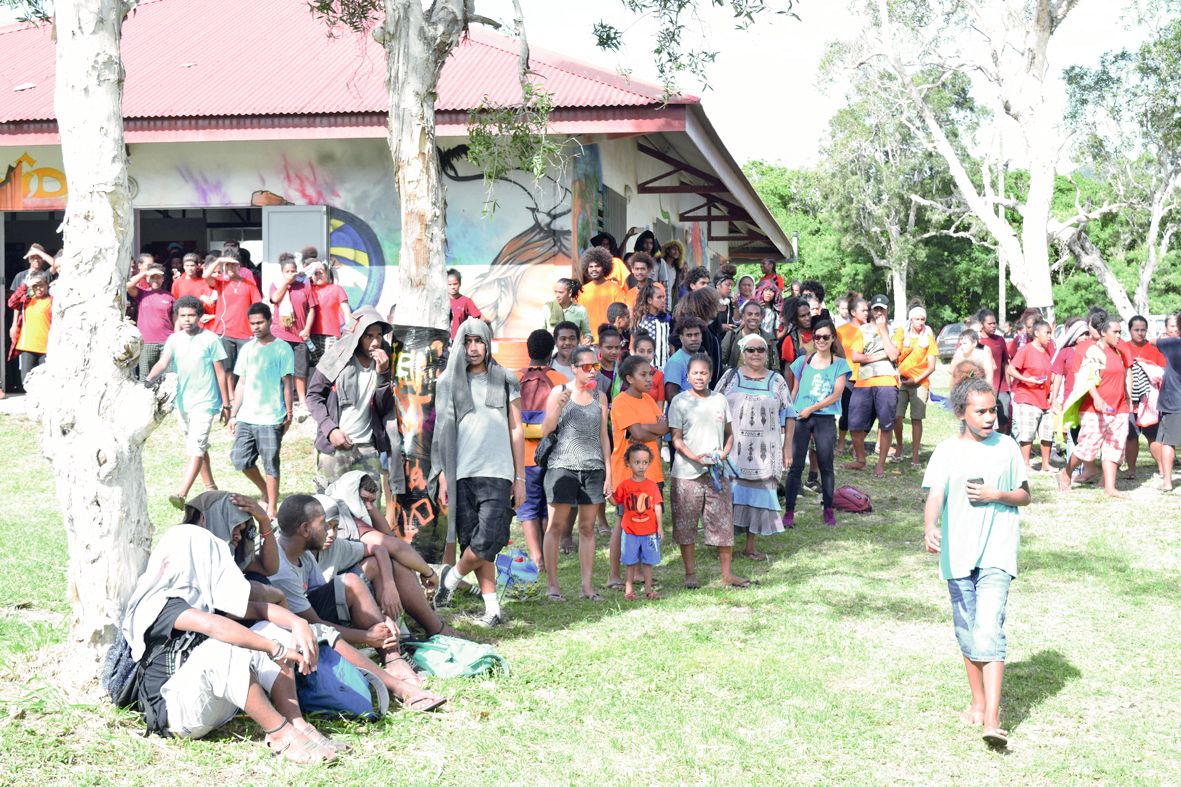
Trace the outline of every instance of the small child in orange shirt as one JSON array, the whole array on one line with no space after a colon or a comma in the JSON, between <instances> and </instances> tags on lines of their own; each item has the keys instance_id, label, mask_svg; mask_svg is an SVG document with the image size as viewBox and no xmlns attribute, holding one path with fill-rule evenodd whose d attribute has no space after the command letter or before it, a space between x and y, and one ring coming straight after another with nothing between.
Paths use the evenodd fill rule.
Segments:
<instances>
[{"instance_id":1,"label":"small child in orange shirt","mask_svg":"<svg viewBox=\"0 0 1181 787\"><path fill-rule=\"evenodd\" d=\"M623 506L621 563L626 567L625 600L635 601L634 583L637 564L642 566L646 598L652 600L660 598L653 585L653 567L660 564L660 543L663 536L662 513L663 515L662 496L658 485L645 477L649 465L653 458L651 450L643 443L635 443L626 450L625 458L631 477L619 483L614 490L614 503Z\"/></svg>"}]
</instances>

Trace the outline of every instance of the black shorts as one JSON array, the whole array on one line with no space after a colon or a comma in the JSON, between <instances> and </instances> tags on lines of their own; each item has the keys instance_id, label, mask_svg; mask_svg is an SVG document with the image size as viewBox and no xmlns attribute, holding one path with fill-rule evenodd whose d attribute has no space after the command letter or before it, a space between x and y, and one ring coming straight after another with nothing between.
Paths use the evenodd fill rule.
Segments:
<instances>
[{"instance_id":1,"label":"black shorts","mask_svg":"<svg viewBox=\"0 0 1181 787\"><path fill-rule=\"evenodd\" d=\"M232 374L236 364L236 360L240 351L251 339L239 339L223 336L220 338L227 357L223 361L225 371L229 374Z\"/></svg>"},{"instance_id":2,"label":"black shorts","mask_svg":"<svg viewBox=\"0 0 1181 787\"><path fill-rule=\"evenodd\" d=\"M1176 413L1160 413L1160 421L1157 426L1157 439L1160 443L1174 447L1181 446L1181 412Z\"/></svg>"},{"instance_id":3,"label":"black shorts","mask_svg":"<svg viewBox=\"0 0 1181 787\"><path fill-rule=\"evenodd\" d=\"M1138 426L1136 422L1136 415L1133 413L1129 415L1129 422L1128 441L1131 442L1137 441L1142 434L1149 443L1153 443L1158 442L1158 435L1159 423L1143 427Z\"/></svg>"},{"instance_id":4,"label":"black shorts","mask_svg":"<svg viewBox=\"0 0 1181 787\"><path fill-rule=\"evenodd\" d=\"M512 505L512 482L506 479L477 477L458 479L451 507L455 522L455 532L460 554L469 547L476 556L491 563L510 540L510 526L514 513Z\"/></svg>"},{"instance_id":5,"label":"black shorts","mask_svg":"<svg viewBox=\"0 0 1181 787\"><path fill-rule=\"evenodd\" d=\"M850 400L849 427L852 432L868 432L873 424L875 416L880 430L891 431L897 412L898 388L891 386L856 387Z\"/></svg>"},{"instance_id":6,"label":"black shorts","mask_svg":"<svg viewBox=\"0 0 1181 787\"><path fill-rule=\"evenodd\" d=\"M546 495L549 505L570 505L577 506L602 504L604 500L605 468L595 468L584 470L574 470L563 468L547 468L544 479Z\"/></svg>"},{"instance_id":7,"label":"black shorts","mask_svg":"<svg viewBox=\"0 0 1181 787\"><path fill-rule=\"evenodd\" d=\"M306 379L308 375L308 349L306 343L302 342L293 342L287 341L288 345L292 348L294 355L294 368L293 377L299 379Z\"/></svg>"},{"instance_id":8,"label":"black shorts","mask_svg":"<svg viewBox=\"0 0 1181 787\"><path fill-rule=\"evenodd\" d=\"M849 427L849 411L853 388L853 380L847 379L841 398L841 414L838 420L838 429L841 431L848 431Z\"/></svg>"},{"instance_id":9,"label":"black shorts","mask_svg":"<svg viewBox=\"0 0 1181 787\"><path fill-rule=\"evenodd\" d=\"M1009 428L1012 422L1012 400L1011 393L1007 391L998 394L997 399L997 425L999 429L1004 430Z\"/></svg>"},{"instance_id":10,"label":"black shorts","mask_svg":"<svg viewBox=\"0 0 1181 787\"><path fill-rule=\"evenodd\" d=\"M351 623L351 617L348 610L343 582L339 577L335 577L330 581L307 592L307 598L312 608L322 621L339 625L347 625Z\"/></svg>"}]
</instances>

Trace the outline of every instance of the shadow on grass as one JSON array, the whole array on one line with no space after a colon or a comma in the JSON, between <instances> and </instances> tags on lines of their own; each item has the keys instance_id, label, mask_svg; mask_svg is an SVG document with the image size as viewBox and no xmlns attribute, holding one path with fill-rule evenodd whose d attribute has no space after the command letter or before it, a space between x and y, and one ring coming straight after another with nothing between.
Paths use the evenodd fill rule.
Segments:
<instances>
[{"instance_id":1,"label":"shadow on grass","mask_svg":"<svg viewBox=\"0 0 1181 787\"><path fill-rule=\"evenodd\" d=\"M1077 582L1085 578L1098 580L1114 593L1131 598L1143 597L1146 602L1156 599L1174 599L1176 592L1175 578L1167 576L1162 572L1132 566L1127 557L1104 550L1091 549L1085 552L1070 550L1031 550L1022 554L1022 571L1040 572Z\"/></svg>"},{"instance_id":2,"label":"shadow on grass","mask_svg":"<svg viewBox=\"0 0 1181 787\"><path fill-rule=\"evenodd\" d=\"M1034 708L1059 692L1070 682L1079 678L1082 673L1057 650L1043 650L1025 660L1009 664L1005 666L1003 697L1003 718L1009 730L1016 728L1028 717Z\"/></svg>"},{"instance_id":3,"label":"shadow on grass","mask_svg":"<svg viewBox=\"0 0 1181 787\"><path fill-rule=\"evenodd\" d=\"M902 598L857 593L848 597L837 599L831 598L821 602L840 617L855 618L875 618L898 621L925 622L943 622L947 616L945 612L933 605Z\"/></svg>"}]
</instances>

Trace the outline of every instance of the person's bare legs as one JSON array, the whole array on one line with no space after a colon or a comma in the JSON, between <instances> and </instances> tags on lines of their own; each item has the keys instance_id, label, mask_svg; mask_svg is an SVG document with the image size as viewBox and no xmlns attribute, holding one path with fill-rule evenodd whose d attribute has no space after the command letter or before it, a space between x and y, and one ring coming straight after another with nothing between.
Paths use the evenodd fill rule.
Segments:
<instances>
[{"instance_id":1,"label":"person's bare legs","mask_svg":"<svg viewBox=\"0 0 1181 787\"><path fill-rule=\"evenodd\" d=\"M427 637L442 633L452 636L460 636L456 631L444 623L430 604L415 572L393 560L392 565L395 585L405 613L423 629Z\"/></svg>"},{"instance_id":2,"label":"person's bare legs","mask_svg":"<svg viewBox=\"0 0 1181 787\"><path fill-rule=\"evenodd\" d=\"M1070 491L1072 484L1074 471L1084 462L1077 455L1077 447L1075 453L1072 454L1067 463L1058 474L1058 483L1059 491Z\"/></svg>"},{"instance_id":3,"label":"person's bare legs","mask_svg":"<svg viewBox=\"0 0 1181 787\"><path fill-rule=\"evenodd\" d=\"M456 566L457 550L457 546L455 542L446 542L443 555L443 562L448 565L452 566Z\"/></svg>"},{"instance_id":4,"label":"person's bare legs","mask_svg":"<svg viewBox=\"0 0 1181 787\"><path fill-rule=\"evenodd\" d=\"M216 490L217 486L212 471L211 459L207 450L202 458L200 473L206 491Z\"/></svg>"},{"instance_id":5,"label":"person's bare legs","mask_svg":"<svg viewBox=\"0 0 1181 787\"><path fill-rule=\"evenodd\" d=\"M1031 455L1032 443L1026 442L1020 442L1019 445L1022 458L1027 471L1032 470L1031 463Z\"/></svg>"},{"instance_id":6,"label":"person's bare legs","mask_svg":"<svg viewBox=\"0 0 1181 787\"><path fill-rule=\"evenodd\" d=\"M610 537L609 548L609 580L607 584L607 588L617 588L624 583L620 578L620 569L621 549L622 531L621 524L617 523L612 529Z\"/></svg>"},{"instance_id":7,"label":"person's bare legs","mask_svg":"<svg viewBox=\"0 0 1181 787\"><path fill-rule=\"evenodd\" d=\"M306 378L296 377L294 383L297 405L307 410L306 397Z\"/></svg>"},{"instance_id":8,"label":"person's bare legs","mask_svg":"<svg viewBox=\"0 0 1181 787\"><path fill-rule=\"evenodd\" d=\"M541 568L544 564L542 552L542 546L544 535L544 525L541 519L530 519L521 523L528 553L531 560Z\"/></svg>"},{"instance_id":9,"label":"person's bare legs","mask_svg":"<svg viewBox=\"0 0 1181 787\"><path fill-rule=\"evenodd\" d=\"M966 657L963 658L971 695L971 702L968 708L960 714L961 720L968 724L977 725L983 724L985 716L986 703L983 678L983 671L980 664L972 661Z\"/></svg>"},{"instance_id":10,"label":"person's bare legs","mask_svg":"<svg viewBox=\"0 0 1181 787\"><path fill-rule=\"evenodd\" d=\"M894 453L893 458L898 461L901 461L904 446L903 441L903 419L900 417L896 417L893 429L893 435Z\"/></svg>"},{"instance_id":11,"label":"person's bare legs","mask_svg":"<svg viewBox=\"0 0 1181 787\"><path fill-rule=\"evenodd\" d=\"M685 572L685 588L697 588L699 585L695 570L695 544L691 543L678 546L680 550Z\"/></svg>"},{"instance_id":12,"label":"person's bare legs","mask_svg":"<svg viewBox=\"0 0 1181 787\"><path fill-rule=\"evenodd\" d=\"M1101 463L1104 488L1104 492L1106 496L1119 499L1126 499L1128 495L1116 489L1116 481L1119 466L1117 462L1102 460Z\"/></svg>"},{"instance_id":13,"label":"person's bare legs","mask_svg":"<svg viewBox=\"0 0 1181 787\"><path fill-rule=\"evenodd\" d=\"M558 584L557 575L559 544L562 538L562 534L567 522L573 515L573 507L568 505L549 505L549 517L545 530L542 547L542 551L549 595L556 599L562 595Z\"/></svg>"},{"instance_id":14,"label":"person's bare legs","mask_svg":"<svg viewBox=\"0 0 1181 787\"><path fill-rule=\"evenodd\" d=\"M635 564L626 566L624 592L625 590L625 599L630 600L635 600L634 586L634 582L636 570Z\"/></svg>"},{"instance_id":15,"label":"person's bare legs","mask_svg":"<svg viewBox=\"0 0 1181 787\"><path fill-rule=\"evenodd\" d=\"M187 497L190 490L198 475L203 471L205 458L203 455L202 457L189 457L186 462L180 485L177 490L177 495L183 499Z\"/></svg>"},{"instance_id":16,"label":"person's bare legs","mask_svg":"<svg viewBox=\"0 0 1181 787\"><path fill-rule=\"evenodd\" d=\"M1005 663L1001 661L983 662L981 668L984 699L984 713L983 724L986 731L995 729L1000 731L999 716L999 709Z\"/></svg>"},{"instance_id":17,"label":"person's bare legs","mask_svg":"<svg viewBox=\"0 0 1181 787\"><path fill-rule=\"evenodd\" d=\"M650 564L642 564L642 570L645 587L645 593L649 599L658 598L654 587L653 568Z\"/></svg>"},{"instance_id":18,"label":"person's bare legs","mask_svg":"<svg viewBox=\"0 0 1181 787\"><path fill-rule=\"evenodd\" d=\"M268 494L266 483L256 463L242 471L246 478L252 482L259 491L260 495L266 498Z\"/></svg>"},{"instance_id":19,"label":"person's bare legs","mask_svg":"<svg viewBox=\"0 0 1181 787\"><path fill-rule=\"evenodd\" d=\"M305 719L299 706L294 671L292 667L284 667L270 689L270 697L275 709L291 722L292 726L315 743L339 750L344 750L350 747L334 742Z\"/></svg>"},{"instance_id":20,"label":"person's bare legs","mask_svg":"<svg viewBox=\"0 0 1181 787\"><path fill-rule=\"evenodd\" d=\"M854 457L852 462L845 465L843 469L858 470L864 469L866 462L865 441L867 433L863 431L850 431L852 442L852 449Z\"/></svg>"},{"instance_id":21,"label":"person's bare legs","mask_svg":"<svg viewBox=\"0 0 1181 787\"><path fill-rule=\"evenodd\" d=\"M426 696L439 697L422 688L415 683L401 679L376 665L342 638L338 638L333 648L340 656L354 666L377 677L392 695L404 702L411 702Z\"/></svg>"},{"instance_id":22,"label":"person's bare legs","mask_svg":"<svg viewBox=\"0 0 1181 787\"><path fill-rule=\"evenodd\" d=\"M1051 456L1052 443L1048 441L1041 441L1041 458L1042 462L1041 469L1043 473L1048 472L1052 469L1050 454Z\"/></svg>"},{"instance_id":23,"label":"person's bare legs","mask_svg":"<svg viewBox=\"0 0 1181 787\"><path fill-rule=\"evenodd\" d=\"M353 625L359 628L369 628L380 623L384 623L396 637L400 629L396 621L387 616L380 608L372 592L356 574L347 573L339 575L345 588L346 602ZM419 684L421 680L401 655L396 647L392 650L376 649L385 669L400 679ZM381 592L381 578L375 562L371 557L361 562L362 569L373 584L376 592Z\"/></svg>"},{"instance_id":24,"label":"person's bare legs","mask_svg":"<svg viewBox=\"0 0 1181 787\"><path fill-rule=\"evenodd\" d=\"M593 575L595 552L595 536L599 510L602 504L597 505L579 505L579 538L578 551L581 577L582 593L584 597L594 597L596 593L593 586Z\"/></svg>"},{"instance_id":25,"label":"person's bare legs","mask_svg":"<svg viewBox=\"0 0 1181 787\"><path fill-rule=\"evenodd\" d=\"M1158 470L1161 477L1161 490L1167 492L1173 491L1173 466L1175 459L1175 447L1162 443L1157 458Z\"/></svg>"},{"instance_id":26,"label":"person's bare legs","mask_svg":"<svg viewBox=\"0 0 1181 787\"><path fill-rule=\"evenodd\" d=\"M890 447L893 434L891 429L879 428L878 443L878 456L875 468L874 474L878 477L884 476L885 470L885 465Z\"/></svg>"},{"instance_id":27,"label":"person's bare legs","mask_svg":"<svg viewBox=\"0 0 1181 787\"><path fill-rule=\"evenodd\" d=\"M252 673L250 678L244 710L247 715L261 727L264 732L267 745L276 751L281 747L311 746L311 750L305 752L306 759L288 754L289 758L302 764L310 764L317 761L326 762L336 759L336 752L332 749L312 741L305 743L309 739L293 724L288 724L292 719L276 708L267 693ZM280 687L280 698L284 698L284 690L280 682L284 680L282 673L274 685ZM283 702L287 711L291 712L291 703ZM290 678L292 694L294 694L294 677ZM284 669L283 673L291 673L290 667ZM290 752L296 752L295 748L286 748ZM298 703L293 707L298 714Z\"/></svg>"},{"instance_id":28,"label":"person's bare legs","mask_svg":"<svg viewBox=\"0 0 1181 787\"><path fill-rule=\"evenodd\" d=\"M270 519L274 520L277 514L280 479L278 475L272 476L268 474L265 478L265 483L266 493L268 501L267 512Z\"/></svg>"},{"instance_id":29,"label":"person's bare legs","mask_svg":"<svg viewBox=\"0 0 1181 787\"><path fill-rule=\"evenodd\" d=\"M912 465L918 465L920 462L920 454L923 430L923 419L914 419L913 416L911 421L912 429ZM899 449L901 453L901 439L899 436Z\"/></svg>"},{"instance_id":30,"label":"person's bare legs","mask_svg":"<svg viewBox=\"0 0 1181 787\"><path fill-rule=\"evenodd\" d=\"M743 577L737 575L732 572L732 547L728 546L723 547L719 546L717 548L723 585L741 587L746 587L750 581Z\"/></svg>"}]
</instances>

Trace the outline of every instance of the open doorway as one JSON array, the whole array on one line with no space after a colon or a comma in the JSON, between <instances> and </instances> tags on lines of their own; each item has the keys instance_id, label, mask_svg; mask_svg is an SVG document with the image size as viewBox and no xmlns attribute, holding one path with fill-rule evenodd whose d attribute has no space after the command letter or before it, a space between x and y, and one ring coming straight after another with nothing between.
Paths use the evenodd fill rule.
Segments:
<instances>
[{"instance_id":1,"label":"open doorway","mask_svg":"<svg viewBox=\"0 0 1181 787\"><path fill-rule=\"evenodd\" d=\"M13 283L19 273L29 267L24 257L32 243L40 243L52 256L62 247L62 240L59 229L64 219L64 211L8 211L3 213L3 221L0 227L0 241L4 278L4 297L0 302L0 309L3 313L3 333L0 339L4 362L0 368L0 383L6 393L21 391L18 363L15 357L10 360L10 344L9 333L14 317L7 305Z\"/></svg>"},{"instance_id":2,"label":"open doorway","mask_svg":"<svg viewBox=\"0 0 1181 787\"><path fill-rule=\"evenodd\" d=\"M253 262L258 264L263 259L262 208L241 207L212 209L197 208L187 209L162 209L142 208L137 210L137 239L136 252L152 253L158 262L163 262L176 252L182 254L192 252L203 254L212 249L221 249L226 241L237 241L241 248L248 251Z\"/></svg>"}]
</instances>

